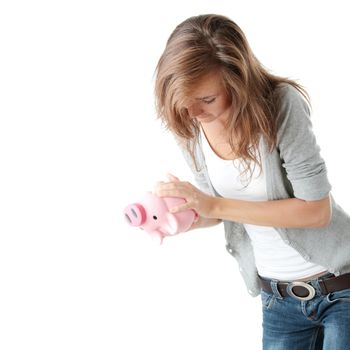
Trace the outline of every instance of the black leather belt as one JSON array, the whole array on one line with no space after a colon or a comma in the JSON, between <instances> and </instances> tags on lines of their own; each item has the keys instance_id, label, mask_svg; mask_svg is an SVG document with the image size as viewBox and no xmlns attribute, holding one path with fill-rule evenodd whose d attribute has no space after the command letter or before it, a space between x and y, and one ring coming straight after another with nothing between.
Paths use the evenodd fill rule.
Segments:
<instances>
[{"instance_id":1,"label":"black leather belt","mask_svg":"<svg viewBox=\"0 0 350 350\"><path fill-rule=\"evenodd\" d=\"M308 300L312 299L315 295L315 290L310 281L295 281L287 282L277 281L277 288L279 292L282 297L291 296L297 299L302 300ZM317 278L320 288L321 294L325 295L329 293L346 289L350 289L350 272L342 275L337 276L325 277L321 276ZM260 284L261 288L266 292L273 293L271 286L271 279L267 279L259 276Z\"/></svg>"}]
</instances>

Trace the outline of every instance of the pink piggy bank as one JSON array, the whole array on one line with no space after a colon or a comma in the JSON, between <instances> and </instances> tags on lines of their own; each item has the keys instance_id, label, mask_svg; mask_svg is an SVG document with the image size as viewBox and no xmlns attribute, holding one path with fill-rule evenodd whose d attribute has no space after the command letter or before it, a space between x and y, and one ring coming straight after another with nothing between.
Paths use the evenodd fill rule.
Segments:
<instances>
[{"instance_id":1,"label":"pink piggy bank","mask_svg":"<svg viewBox=\"0 0 350 350\"><path fill-rule=\"evenodd\" d=\"M190 209L175 213L170 213L169 210L173 207L185 203L185 199L177 197L159 197L151 192L147 192L139 202L128 205L124 210L124 214L127 221L130 225L143 229L162 245L164 237L173 235L184 232L190 228L193 222L198 221L198 215L195 211Z\"/></svg>"}]
</instances>

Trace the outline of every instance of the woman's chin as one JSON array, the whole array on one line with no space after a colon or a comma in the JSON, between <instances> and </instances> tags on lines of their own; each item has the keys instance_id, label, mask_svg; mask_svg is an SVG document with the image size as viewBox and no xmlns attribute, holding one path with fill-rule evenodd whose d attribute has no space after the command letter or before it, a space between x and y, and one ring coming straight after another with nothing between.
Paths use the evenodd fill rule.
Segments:
<instances>
[{"instance_id":1,"label":"woman's chin","mask_svg":"<svg viewBox=\"0 0 350 350\"><path fill-rule=\"evenodd\" d=\"M199 122L203 122L204 123L213 121L215 118L214 116L210 115L206 116L196 117L196 118Z\"/></svg>"}]
</instances>

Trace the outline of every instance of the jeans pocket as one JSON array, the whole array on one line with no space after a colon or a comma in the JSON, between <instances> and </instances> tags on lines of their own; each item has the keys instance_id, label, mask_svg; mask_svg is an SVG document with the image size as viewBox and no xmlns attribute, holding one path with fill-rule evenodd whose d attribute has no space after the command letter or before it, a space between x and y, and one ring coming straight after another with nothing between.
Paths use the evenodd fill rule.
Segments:
<instances>
[{"instance_id":1,"label":"jeans pocket","mask_svg":"<svg viewBox=\"0 0 350 350\"><path fill-rule=\"evenodd\" d=\"M272 293L265 292L264 290L261 290L260 296L261 294L262 307L266 309L270 309L272 308L275 297L274 296Z\"/></svg>"},{"instance_id":2,"label":"jeans pocket","mask_svg":"<svg viewBox=\"0 0 350 350\"><path fill-rule=\"evenodd\" d=\"M327 301L331 303L338 301L350 302L350 289L345 289L343 290L329 293L327 296Z\"/></svg>"}]
</instances>

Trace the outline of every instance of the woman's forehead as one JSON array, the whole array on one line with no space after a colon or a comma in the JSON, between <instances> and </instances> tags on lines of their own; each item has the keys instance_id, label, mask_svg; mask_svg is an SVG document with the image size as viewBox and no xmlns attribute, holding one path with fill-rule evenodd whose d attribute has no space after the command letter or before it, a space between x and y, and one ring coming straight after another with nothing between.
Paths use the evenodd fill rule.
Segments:
<instances>
[{"instance_id":1,"label":"woman's forehead","mask_svg":"<svg viewBox=\"0 0 350 350\"><path fill-rule=\"evenodd\" d=\"M190 89L188 89L188 98L194 99L196 100L200 99L209 98L220 93L223 88L223 86L220 77L216 74L209 74L195 82L191 85Z\"/></svg>"}]
</instances>

